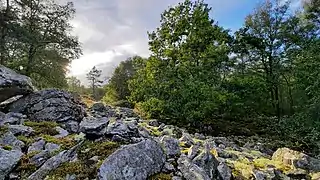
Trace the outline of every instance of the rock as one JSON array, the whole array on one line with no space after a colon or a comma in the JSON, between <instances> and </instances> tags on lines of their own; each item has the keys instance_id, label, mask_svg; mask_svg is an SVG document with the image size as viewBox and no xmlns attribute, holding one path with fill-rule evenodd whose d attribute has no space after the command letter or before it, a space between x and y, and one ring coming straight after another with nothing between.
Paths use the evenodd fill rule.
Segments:
<instances>
[{"instance_id":1,"label":"rock","mask_svg":"<svg viewBox=\"0 0 320 180\"><path fill-rule=\"evenodd\" d=\"M231 180L232 176L232 172L230 168L224 163L221 163L221 161L217 168L218 172L218 177L222 180Z\"/></svg>"},{"instance_id":2,"label":"rock","mask_svg":"<svg viewBox=\"0 0 320 180\"><path fill-rule=\"evenodd\" d=\"M196 144L191 146L188 152L188 158L192 160L193 158L197 156L197 155L200 151L199 147L200 149L200 144L198 143Z\"/></svg>"},{"instance_id":3,"label":"rock","mask_svg":"<svg viewBox=\"0 0 320 180\"><path fill-rule=\"evenodd\" d=\"M142 126L140 126L138 130L139 130L139 135L142 137L146 138L150 138L151 136L150 132L144 127Z\"/></svg>"},{"instance_id":4,"label":"rock","mask_svg":"<svg viewBox=\"0 0 320 180\"><path fill-rule=\"evenodd\" d=\"M60 145L52 143L47 143L45 146L45 150L46 150L51 153L52 152L53 152L60 149Z\"/></svg>"},{"instance_id":5,"label":"rock","mask_svg":"<svg viewBox=\"0 0 320 180\"><path fill-rule=\"evenodd\" d=\"M9 125L8 127L9 131L13 133L15 135L31 136L29 135L35 131L30 127L22 125Z\"/></svg>"},{"instance_id":6,"label":"rock","mask_svg":"<svg viewBox=\"0 0 320 180\"><path fill-rule=\"evenodd\" d=\"M273 154L272 159L275 161L279 161L285 164L286 165L291 165L295 167L296 168L298 168L306 170L313 172L319 172L320 170L320 160L313 158L303 153L292 150L288 148L280 148Z\"/></svg>"},{"instance_id":7,"label":"rock","mask_svg":"<svg viewBox=\"0 0 320 180\"><path fill-rule=\"evenodd\" d=\"M35 121L45 121L66 122L72 120L77 121L81 121L86 114L84 108L80 104L72 95L72 94L67 92L63 90L53 89L47 89L45 90L41 90L21 98L18 100L8 105L7 110L11 112L23 113L23 114L27 115L30 120Z\"/></svg>"},{"instance_id":8,"label":"rock","mask_svg":"<svg viewBox=\"0 0 320 180\"><path fill-rule=\"evenodd\" d=\"M1 65L0 66L0 103L12 97L19 95L25 95L30 93L36 90L36 89L33 85L31 80L28 76L21 75L12 70Z\"/></svg>"},{"instance_id":9,"label":"rock","mask_svg":"<svg viewBox=\"0 0 320 180\"><path fill-rule=\"evenodd\" d=\"M51 171L57 168L62 164L66 162L68 162L75 156L76 152L81 145L83 143L79 143L79 144L75 146L68 150L65 150L47 160L43 165L27 178L29 180L43 180L48 174Z\"/></svg>"},{"instance_id":10,"label":"rock","mask_svg":"<svg viewBox=\"0 0 320 180\"><path fill-rule=\"evenodd\" d=\"M166 162L164 165L163 169L161 170L166 173L174 172L175 170L174 166L170 163Z\"/></svg>"},{"instance_id":11,"label":"rock","mask_svg":"<svg viewBox=\"0 0 320 180\"><path fill-rule=\"evenodd\" d=\"M20 113L8 112L10 113L5 114L3 112L2 116L2 119L0 116L0 125L10 124L11 125L19 125L23 124L24 120L25 120L26 116ZM3 115L4 114L4 117Z\"/></svg>"},{"instance_id":12,"label":"rock","mask_svg":"<svg viewBox=\"0 0 320 180\"><path fill-rule=\"evenodd\" d=\"M86 135L95 136L101 136L105 134L107 130L107 127L109 123L109 119L105 117L99 118L90 117L86 117L82 120L80 124L80 132L82 132L86 134Z\"/></svg>"},{"instance_id":13,"label":"rock","mask_svg":"<svg viewBox=\"0 0 320 180\"><path fill-rule=\"evenodd\" d=\"M187 133L183 133L182 137L178 140L180 140L180 142L184 142L187 147L189 147L195 144L195 143L191 136L189 136L191 135Z\"/></svg>"},{"instance_id":14,"label":"rock","mask_svg":"<svg viewBox=\"0 0 320 180\"><path fill-rule=\"evenodd\" d=\"M118 135L125 138L135 137L139 137L139 133L136 121L124 121L120 120L110 124L109 125L107 128L107 130L106 134L109 135Z\"/></svg>"},{"instance_id":15,"label":"rock","mask_svg":"<svg viewBox=\"0 0 320 180\"><path fill-rule=\"evenodd\" d=\"M35 155L31 157L29 161L37 167L39 167L45 163L50 157L51 159L51 155L49 151L45 150L42 151Z\"/></svg>"},{"instance_id":16,"label":"rock","mask_svg":"<svg viewBox=\"0 0 320 180\"><path fill-rule=\"evenodd\" d=\"M196 165L204 170L209 177L210 179L214 179L215 176L216 178L216 173L215 173L219 163L217 159L215 157L210 151L207 144L203 145L205 146L204 150L196 157L194 158L192 162Z\"/></svg>"},{"instance_id":17,"label":"rock","mask_svg":"<svg viewBox=\"0 0 320 180\"><path fill-rule=\"evenodd\" d=\"M74 133L78 133L79 131L80 126L79 128L79 122L71 120L66 122L63 124L63 127L67 130L69 131L67 132Z\"/></svg>"},{"instance_id":18,"label":"rock","mask_svg":"<svg viewBox=\"0 0 320 180\"><path fill-rule=\"evenodd\" d=\"M107 110L106 106L104 104L100 102L96 103L94 103L91 107L90 109L93 111L102 112L106 112Z\"/></svg>"},{"instance_id":19,"label":"rock","mask_svg":"<svg viewBox=\"0 0 320 180\"><path fill-rule=\"evenodd\" d=\"M28 152L29 153L33 151L42 151L44 148L46 142L42 139L38 140L40 141L34 142L30 147L29 145Z\"/></svg>"},{"instance_id":20,"label":"rock","mask_svg":"<svg viewBox=\"0 0 320 180\"><path fill-rule=\"evenodd\" d=\"M165 155L161 148L160 144L153 140L148 139L139 143L128 145L123 147L112 154L105 160L99 169L98 174L98 179L101 180L119 179L124 180L142 180L154 174L159 173L161 169L165 162Z\"/></svg>"},{"instance_id":21,"label":"rock","mask_svg":"<svg viewBox=\"0 0 320 180\"><path fill-rule=\"evenodd\" d=\"M153 120L149 120L148 123L149 127L150 126L158 127L160 125L158 121L154 119Z\"/></svg>"},{"instance_id":22,"label":"rock","mask_svg":"<svg viewBox=\"0 0 320 180\"><path fill-rule=\"evenodd\" d=\"M54 136L56 138L61 138L65 137L69 135L69 132L66 130L58 126L55 128L57 132L58 132L60 133Z\"/></svg>"},{"instance_id":23,"label":"rock","mask_svg":"<svg viewBox=\"0 0 320 180\"><path fill-rule=\"evenodd\" d=\"M196 133L195 134L195 138L202 140L205 140L206 137L202 134Z\"/></svg>"},{"instance_id":24,"label":"rock","mask_svg":"<svg viewBox=\"0 0 320 180\"><path fill-rule=\"evenodd\" d=\"M166 152L167 157L172 157L179 156L181 154L179 145L179 141L176 139L169 136L163 136L160 141L161 141L162 145L163 143L165 154Z\"/></svg>"},{"instance_id":25,"label":"rock","mask_svg":"<svg viewBox=\"0 0 320 180\"><path fill-rule=\"evenodd\" d=\"M18 140L13 134L14 133L8 132L6 132L6 133L1 136L3 137L0 137L0 145L5 145L9 146L13 149L21 151L21 147L22 149L25 145L22 141Z\"/></svg>"},{"instance_id":26,"label":"rock","mask_svg":"<svg viewBox=\"0 0 320 180\"><path fill-rule=\"evenodd\" d=\"M196 165L191 162L186 156L182 155L178 160L178 169L182 172L183 176L186 180L210 180L210 178L203 169L202 169Z\"/></svg>"},{"instance_id":27,"label":"rock","mask_svg":"<svg viewBox=\"0 0 320 180\"><path fill-rule=\"evenodd\" d=\"M6 177L16 165L19 161L21 158L23 154L22 152L18 150L14 150L8 151L1 148L0 149L0 180L4 180Z\"/></svg>"}]
</instances>

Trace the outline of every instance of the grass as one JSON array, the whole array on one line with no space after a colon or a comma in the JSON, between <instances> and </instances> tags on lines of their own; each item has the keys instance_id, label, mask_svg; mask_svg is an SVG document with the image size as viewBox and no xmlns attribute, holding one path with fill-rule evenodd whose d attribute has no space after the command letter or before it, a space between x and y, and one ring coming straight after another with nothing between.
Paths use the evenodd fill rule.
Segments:
<instances>
[{"instance_id":1,"label":"grass","mask_svg":"<svg viewBox=\"0 0 320 180\"><path fill-rule=\"evenodd\" d=\"M35 122L31 121L25 121L24 124L26 126L32 127L35 132L34 131L34 135L38 135L43 134L51 135L53 136L59 134L59 132L54 128L58 126L58 124L56 122L48 121Z\"/></svg>"},{"instance_id":2,"label":"grass","mask_svg":"<svg viewBox=\"0 0 320 180\"><path fill-rule=\"evenodd\" d=\"M61 148L64 149L69 149L74 146L75 146L77 142L74 139L74 135L69 135L65 137L59 138L57 138L53 136L44 134L45 135L41 135L47 143L50 142L48 143L53 143L61 145Z\"/></svg>"}]
</instances>

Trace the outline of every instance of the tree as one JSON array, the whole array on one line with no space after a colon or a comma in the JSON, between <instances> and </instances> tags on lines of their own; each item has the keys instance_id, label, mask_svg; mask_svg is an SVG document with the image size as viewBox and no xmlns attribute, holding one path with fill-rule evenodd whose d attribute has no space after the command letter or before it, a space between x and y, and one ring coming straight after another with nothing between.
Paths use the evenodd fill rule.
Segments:
<instances>
[{"instance_id":1,"label":"tree","mask_svg":"<svg viewBox=\"0 0 320 180\"><path fill-rule=\"evenodd\" d=\"M149 44L152 54L146 63L144 69L139 71L137 76L131 81L130 86L132 92L130 98L132 102L140 103L148 109L152 109L145 106L161 106L157 111L162 113L160 115L190 123L196 124L197 120L210 118L214 113L219 111L219 107L224 101L226 95L221 86L228 72L229 54L229 44L232 39L226 30L216 24L209 17L210 8L202 1L192 1L186 0L186 1L168 9L161 16L161 24L159 28L153 32L149 34Z\"/></svg>"},{"instance_id":2,"label":"tree","mask_svg":"<svg viewBox=\"0 0 320 180\"><path fill-rule=\"evenodd\" d=\"M102 71L97 69L95 66L87 73L87 78L90 82L90 86L92 90L92 95L95 100L98 100L97 93L97 88L101 86L102 82L103 81L99 80Z\"/></svg>"},{"instance_id":3,"label":"tree","mask_svg":"<svg viewBox=\"0 0 320 180\"><path fill-rule=\"evenodd\" d=\"M114 103L118 101L126 101L128 96L130 96L130 91L128 86L129 80L131 80L139 68L139 64L146 60L141 57L137 56L135 56L127 59L119 64L114 71L107 85L106 86L106 93L104 97L104 101L108 103Z\"/></svg>"}]
</instances>

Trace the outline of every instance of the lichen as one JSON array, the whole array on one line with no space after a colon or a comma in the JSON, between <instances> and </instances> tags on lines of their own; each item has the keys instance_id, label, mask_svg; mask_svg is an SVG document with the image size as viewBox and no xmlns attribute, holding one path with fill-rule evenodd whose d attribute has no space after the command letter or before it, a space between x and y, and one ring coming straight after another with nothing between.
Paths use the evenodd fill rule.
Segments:
<instances>
[{"instance_id":1,"label":"lichen","mask_svg":"<svg viewBox=\"0 0 320 180\"><path fill-rule=\"evenodd\" d=\"M140 127L144 127L148 132L149 130L149 133L153 136L158 136L156 137L161 136L162 133L160 132L158 127L149 126L147 123L144 122L139 124Z\"/></svg>"},{"instance_id":2,"label":"lichen","mask_svg":"<svg viewBox=\"0 0 320 180\"><path fill-rule=\"evenodd\" d=\"M216 149L214 148L213 147L210 151L210 153L216 157L218 157L218 153Z\"/></svg>"},{"instance_id":3,"label":"lichen","mask_svg":"<svg viewBox=\"0 0 320 180\"><path fill-rule=\"evenodd\" d=\"M240 176L246 178L244 179L249 179L251 178L253 174L253 170L254 168L250 161L246 158L241 158L237 160L229 162L230 163L232 163L234 167L232 171L233 175L236 177Z\"/></svg>"}]
</instances>

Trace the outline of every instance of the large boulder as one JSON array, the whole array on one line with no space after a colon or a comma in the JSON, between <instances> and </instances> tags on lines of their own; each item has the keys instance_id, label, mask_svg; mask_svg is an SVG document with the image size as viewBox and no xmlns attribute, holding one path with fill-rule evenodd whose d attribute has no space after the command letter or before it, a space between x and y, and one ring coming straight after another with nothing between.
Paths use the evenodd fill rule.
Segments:
<instances>
[{"instance_id":1,"label":"large boulder","mask_svg":"<svg viewBox=\"0 0 320 180\"><path fill-rule=\"evenodd\" d=\"M120 136L124 138L139 137L138 122L134 120L130 121L117 120L117 121L112 123L108 125L106 134L109 135L116 135Z\"/></svg>"},{"instance_id":2,"label":"large boulder","mask_svg":"<svg viewBox=\"0 0 320 180\"><path fill-rule=\"evenodd\" d=\"M1 65L0 66L0 103L12 97L19 95L25 95L30 93L36 90L34 86L33 86L30 78L26 76L22 75L19 74L12 70Z\"/></svg>"},{"instance_id":3,"label":"large boulder","mask_svg":"<svg viewBox=\"0 0 320 180\"><path fill-rule=\"evenodd\" d=\"M166 157L159 143L153 140L148 139L139 143L126 146L123 147L112 154L104 161L99 170L98 175L98 179L101 180L119 179L124 180L142 180L146 179L150 176L155 174L159 172L164 164L166 159Z\"/></svg>"},{"instance_id":4,"label":"large boulder","mask_svg":"<svg viewBox=\"0 0 320 180\"><path fill-rule=\"evenodd\" d=\"M107 127L109 123L109 119L105 117L98 118L92 117L85 117L81 123L80 124L80 132L82 132L86 134L87 135L92 136L96 136L98 137L103 135L106 133Z\"/></svg>"},{"instance_id":5,"label":"large boulder","mask_svg":"<svg viewBox=\"0 0 320 180\"><path fill-rule=\"evenodd\" d=\"M1 148L0 149L0 180L4 180L6 177L10 172L16 165L20 159L23 154L21 151L17 150L8 151Z\"/></svg>"},{"instance_id":6,"label":"large boulder","mask_svg":"<svg viewBox=\"0 0 320 180\"><path fill-rule=\"evenodd\" d=\"M21 113L27 115L30 120L35 121L53 121L60 122L77 121L81 121L86 114L84 108L77 99L72 96L73 95L63 90L53 89L47 89L45 90L39 91L32 94L26 96L12 103L7 106L6 110L13 112Z\"/></svg>"},{"instance_id":7,"label":"large boulder","mask_svg":"<svg viewBox=\"0 0 320 180\"><path fill-rule=\"evenodd\" d=\"M205 170L204 170L198 166L191 162L191 160L184 155L182 155L178 160L178 168L181 172L186 180L210 180L211 178L206 174Z\"/></svg>"}]
</instances>

